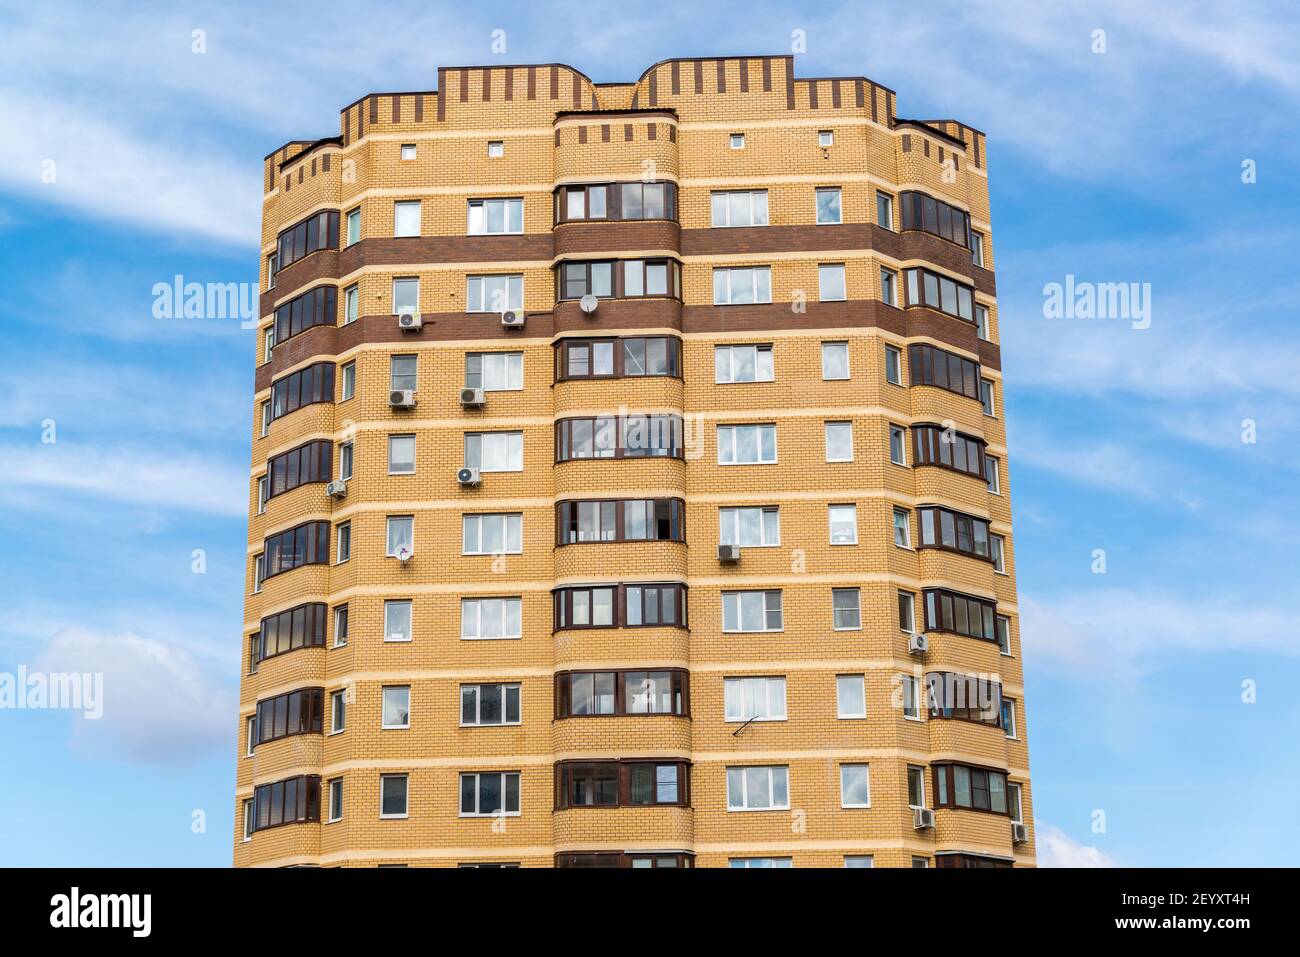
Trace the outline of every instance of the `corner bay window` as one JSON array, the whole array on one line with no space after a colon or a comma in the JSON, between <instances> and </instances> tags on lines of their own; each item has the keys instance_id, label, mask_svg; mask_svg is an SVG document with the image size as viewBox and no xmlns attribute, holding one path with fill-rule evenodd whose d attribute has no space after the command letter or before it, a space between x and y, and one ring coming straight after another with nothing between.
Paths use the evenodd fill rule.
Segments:
<instances>
[{"instance_id":1,"label":"corner bay window","mask_svg":"<svg viewBox=\"0 0 1300 957\"><path fill-rule=\"evenodd\" d=\"M925 465L936 466L984 479L986 475L984 456L985 443L981 440L937 425L915 425L912 430L914 450L914 465L921 466Z\"/></svg>"},{"instance_id":2,"label":"corner bay window","mask_svg":"<svg viewBox=\"0 0 1300 957\"><path fill-rule=\"evenodd\" d=\"M927 269L917 268L904 269L907 306L925 306L969 322L974 322L973 305L973 287Z\"/></svg>"},{"instance_id":3,"label":"corner bay window","mask_svg":"<svg viewBox=\"0 0 1300 957\"><path fill-rule=\"evenodd\" d=\"M659 853L651 852L625 853L617 851L596 851L598 852L564 853L555 855L555 868L592 869L614 869L621 868L644 869L661 869L690 868L694 866L694 855L682 853Z\"/></svg>"},{"instance_id":4,"label":"corner bay window","mask_svg":"<svg viewBox=\"0 0 1300 957\"><path fill-rule=\"evenodd\" d=\"M338 248L339 213L335 211L321 211L281 232L277 238L276 269L281 270L309 254L324 249Z\"/></svg>"},{"instance_id":5,"label":"corner bay window","mask_svg":"<svg viewBox=\"0 0 1300 957\"><path fill-rule=\"evenodd\" d=\"M563 300L579 299L588 294L602 298L681 297L681 264L674 259L635 259L597 262L566 262L557 267L557 298Z\"/></svg>"},{"instance_id":6,"label":"corner bay window","mask_svg":"<svg viewBox=\"0 0 1300 957\"><path fill-rule=\"evenodd\" d=\"M330 481L332 476L332 444L328 439L310 442L270 459L268 463L267 471L270 478L269 498L306 484Z\"/></svg>"},{"instance_id":7,"label":"corner bay window","mask_svg":"<svg viewBox=\"0 0 1300 957\"><path fill-rule=\"evenodd\" d=\"M302 294L276 308L274 326L274 343L279 344L313 327L323 325L335 325L337 321L337 288L333 286L320 286Z\"/></svg>"},{"instance_id":8,"label":"corner bay window","mask_svg":"<svg viewBox=\"0 0 1300 957\"><path fill-rule=\"evenodd\" d=\"M554 590L554 628L649 627L686 627L686 587L679 583L662 584L618 584L566 587Z\"/></svg>"},{"instance_id":9,"label":"corner bay window","mask_svg":"<svg viewBox=\"0 0 1300 957\"><path fill-rule=\"evenodd\" d=\"M555 221L559 223L587 220L641 220L660 219L675 220L677 216L677 187L673 182L629 183L570 185L558 187L555 192Z\"/></svg>"},{"instance_id":10,"label":"corner bay window","mask_svg":"<svg viewBox=\"0 0 1300 957\"><path fill-rule=\"evenodd\" d=\"M932 547L950 550L991 561L989 524L987 520L940 507L924 506L917 509L920 531L919 548Z\"/></svg>"},{"instance_id":11,"label":"corner bay window","mask_svg":"<svg viewBox=\"0 0 1300 957\"><path fill-rule=\"evenodd\" d=\"M320 821L320 775L303 775L256 787L254 794L254 832L286 824Z\"/></svg>"},{"instance_id":12,"label":"corner bay window","mask_svg":"<svg viewBox=\"0 0 1300 957\"><path fill-rule=\"evenodd\" d=\"M673 414L661 415L636 415L562 419L556 422L556 462L562 462L573 459L643 457L683 457L682 417Z\"/></svg>"},{"instance_id":13,"label":"corner bay window","mask_svg":"<svg viewBox=\"0 0 1300 957\"><path fill-rule=\"evenodd\" d=\"M927 702L930 718L954 719L983 724L993 727L1002 727L1002 705L1001 686L999 682L982 679L975 675L946 672L932 672L925 675Z\"/></svg>"},{"instance_id":14,"label":"corner bay window","mask_svg":"<svg viewBox=\"0 0 1300 957\"><path fill-rule=\"evenodd\" d=\"M556 344L556 380L575 379L656 376L681 376L681 340L675 337L629 337L621 339L563 339Z\"/></svg>"},{"instance_id":15,"label":"corner bay window","mask_svg":"<svg viewBox=\"0 0 1300 957\"><path fill-rule=\"evenodd\" d=\"M661 762L638 760L621 761L559 762L556 768L556 809L595 807L689 805L689 764L682 762Z\"/></svg>"},{"instance_id":16,"label":"corner bay window","mask_svg":"<svg viewBox=\"0 0 1300 957\"><path fill-rule=\"evenodd\" d=\"M935 764L932 769L934 780L935 801L936 807L969 809L1008 815L1007 788L1007 774L1001 771L958 764Z\"/></svg>"},{"instance_id":17,"label":"corner bay window","mask_svg":"<svg viewBox=\"0 0 1300 957\"><path fill-rule=\"evenodd\" d=\"M650 714L689 715L688 672L681 670L657 671L559 672L555 678L555 718Z\"/></svg>"},{"instance_id":18,"label":"corner bay window","mask_svg":"<svg viewBox=\"0 0 1300 957\"><path fill-rule=\"evenodd\" d=\"M261 744L291 736L310 733L318 734L322 732L323 700L323 688L307 688L297 690L259 701L257 705L257 743Z\"/></svg>"},{"instance_id":19,"label":"corner bay window","mask_svg":"<svg viewBox=\"0 0 1300 957\"><path fill-rule=\"evenodd\" d=\"M900 194L900 201L903 229L925 231L973 251L969 214L958 208L919 191L905 191Z\"/></svg>"},{"instance_id":20,"label":"corner bay window","mask_svg":"<svg viewBox=\"0 0 1300 957\"><path fill-rule=\"evenodd\" d=\"M329 564L329 521L317 521L302 524L269 537L265 540L263 581L279 573L309 564Z\"/></svg>"},{"instance_id":21,"label":"corner bay window","mask_svg":"<svg viewBox=\"0 0 1300 957\"><path fill-rule=\"evenodd\" d=\"M946 632L991 641L998 640L995 632L996 604L991 600L974 597L943 589L926 589L923 593L924 598L926 631Z\"/></svg>"},{"instance_id":22,"label":"corner bay window","mask_svg":"<svg viewBox=\"0 0 1300 957\"><path fill-rule=\"evenodd\" d=\"M974 399L981 399L980 385L979 365L974 361L932 346L914 344L909 347L909 371L911 384L935 386Z\"/></svg>"},{"instance_id":23,"label":"corner bay window","mask_svg":"<svg viewBox=\"0 0 1300 957\"><path fill-rule=\"evenodd\" d=\"M331 362L321 362L308 366L272 383L270 420L277 419L304 406L319 402L334 402L334 379L335 365Z\"/></svg>"},{"instance_id":24,"label":"corner bay window","mask_svg":"<svg viewBox=\"0 0 1300 957\"><path fill-rule=\"evenodd\" d=\"M261 619L259 633L253 636L256 662L303 647L323 646L325 642L327 607L324 603L307 603Z\"/></svg>"},{"instance_id":25,"label":"corner bay window","mask_svg":"<svg viewBox=\"0 0 1300 957\"><path fill-rule=\"evenodd\" d=\"M684 541L684 502L680 499L671 499L572 501L559 502L556 506L557 529L556 544L561 545L586 542L603 542L663 540Z\"/></svg>"}]
</instances>

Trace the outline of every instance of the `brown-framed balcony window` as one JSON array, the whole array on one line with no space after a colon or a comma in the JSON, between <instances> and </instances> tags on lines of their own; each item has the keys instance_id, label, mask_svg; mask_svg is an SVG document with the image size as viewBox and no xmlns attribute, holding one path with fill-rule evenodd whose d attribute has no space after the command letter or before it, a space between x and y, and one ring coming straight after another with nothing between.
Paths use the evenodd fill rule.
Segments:
<instances>
[{"instance_id":1,"label":"brown-framed balcony window","mask_svg":"<svg viewBox=\"0 0 1300 957\"><path fill-rule=\"evenodd\" d=\"M563 501L556 504L557 530L556 546L590 542L665 541L684 541L684 501L676 498L650 499Z\"/></svg>"},{"instance_id":2,"label":"brown-framed balcony window","mask_svg":"<svg viewBox=\"0 0 1300 957\"><path fill-rule=\"evenodd\" d=\"M923 592L926 630L950 633L994 642L998 639L995 631L996 603L990 600L967 595L945 589L925 589Z\"/></svg>"},{"instance_id":3,"label":"brown-framed balcony window","mask_svg":"<svg viewBox=\"0 0 1300 957\"><path fill-rule=\"evenodd\" d=\"M553 593L555 630L578 628L649 627L686 627L686 586L680 583L637 584L608 584L584 586L571 586L555 589Z\"/></svg>"},{"instance_id":4,"label":"brown-framed balcony window","mask_svg":"<svg viewBox=\"0 0 1300 957\"><path fill-rule=\"evenodd\" d=\"M990 543L989 522L984 519L936 506L923 506L917 508L920 532L918 547L946 549L992 562L993 558Z\"/></svg>"},{"instance_id":5,"label":"brown-framed balcony window","mask_svg":"<svg viewBox=\"0 0 1300 957\"><path fill-rule=\"evenodd\" d=\"M974 323L974 287L928 269L913 267L904 270L907 306L924 306L963 320Z\"/></svg>"},{"instance_id":6,"label":"brown-framed balcony window","mask_svg":"<svg viewBox=\"0 0 1300 957\"><path fill-rule=\"evenodd\" d=\"M563 339L556 343L556 380L660 376L681 377L681 340L671 336L596 339Z\"/></svg>"},{"instance_id":7,"label":"brown-framed balcony window","mask_svg":"<svg viewBox=\"0 0 1300 957\"><path fill-rule=\"evenodd\" d=\"M254 665L266 659L304 647L325 646L328 608L324 603L307 603L261 619L259 633L253 636L254 646Z\"/></svg>"},{"instance_id":8,"label":"brown-framed balcony window","mask_svg":"<svg viewBox=\"0 0 1300 957\"><path fill-rule=\"evenodd\" d=\"M673 414L606 416L561 419L556 422L556 462L562 462L576 459L607 458L683 457L681 416Z\"/></svg>"},{"instance_id":9,"label":"brown-framed balcony window","mask_svg":"<svg viewBox=\"0 0 1300 957\"><path fill-rule=\"evenodd\" d=\"M319 362L296 371L272 383L270 417L272 421L310 404L334 401L334 378L335 366L333 362Z\"/></svg>"},{"instance_id":10,"label":"brown-framed balcony window","mask_svg":"<svg viewBox=\"0 0 1300 957\"><path fill-rule=\"evenodd\" d=\"M985 444L983 440L935 425L917 425L912 428L914 451L914 466L935 466L986 480L985 463Z\"/></svg>"},{"instance_id":11,"label":"brown-framed balcony window","mask_svg":"<svg viewBox=\"0 0 1300 957\"><path fill-rule=\"evenodd\" d=\"M973 249L969 213L920 191L903 191L900 196L903 230L921 230L952 242L969 250Z\"/></svg>"},{"instance_id":12,"label":"brown-framed balcony window","mask_svg":"<svg viewBox=\"0 0 1300 957\"><path fill-rule=\"evenodd\" d=\"M938 387L974 399L980 399L980 369L978 363L966 358L930 345L914 344L909 346L909 381L911 385L926 385Z\"/></svg>"},{"instance_id":13,"label":"brown-framed balcony window","mask_svg":"<svg viewBox=\"0 0 1300 957\"><path fill-rule=\"evenodd\" d=\"M667 181L645 183L638 181L629 183L571 184L559 187L555 191L555 222L639 220L677 220L677 184Z\"/></svg>"},{"instance_id":14,"label":"brown-framed balcony window","mask_svg":"<svg viewBox=\"0 0 1300 957\"><path fill-rule=\"evenodd\" d=\"M1009 816L1007 793L1007 775L1004 771L961 764L942 763L932 765L936 807L975 810Z\"/></svg>"},{"instance_id":15,"label":"brown-framed balcony window","mask_svg":"<svg viewBox=\"0 0 1300 957\"><path fill-rule=\"evenodd\" d=\"M307 564L329 564L329 532L330 526L328 521L315 521L304 523L269 537L265 541L262 581L281 573Z\"/></svg>"},{"instance_id":16,"label":"brown-framed balcony window","mask_svg":"<svg viewBox=\"0 0 1300 957\"><path fill-rule=\"evenodd\" d=\"M596 261L566 261L556 267L557 300L577 300L588 294L601 298L638 298L663 297L681 299L681 264L675 259L658 258Z\"/></svg>"},{"instance_id":17,"label":"brown-framed balcony window","mask_svg":"<svg viewBox=\"0 0 1300 957\"><path fill-rule=\"evenodd\" d=\"M555 867L560 868L586 869L591 868L653 868L657 869L688 868L694 867L694 855L677 852L658 853L649 852L626 853L618 851L563 853L555 855Z\"/></svg>"},{"instance_id":18,"label":"brown-framed balcony window","mask_svg":"<svg viewBox=\"0 0 1300 957\"><path fill-rule=\"evenodd\" d=\"M306 484L331 481L332 477L332 443L326 439L310 442L270 459L267 467L270 483L268 499Z\"/></svg>"},{"instance_id":19,"label":"brown-framed balcony window","mask_svg":"<svg viewBox=\"0 0 1300 957\"><path fill-rule=\"evenodd\" d=\"M275 310L274 341L277 345L315 326L337 324L337 286L327 285L313 288L281 305Z\"/></svg>"},{"instance_id":20,"label":"brown-framed balcony window","mask_svg":"<svg viewBox=\"0 0 1300 957\"><path fill-rule=\"evenodd\" d=\"M935 855L935 868L986 868L1009 869L1013 868L1013 863L1008 860L961 853L943 853Z\"/></svg>"},{"instance_id":21,"label":"brown-framed balcony window","mask_svg":"<svg viewBox=\"0 0 1300 957\"><path fill-rule=\"evenodd\" d=\"M321 779L319 775L301 775L257 787L254 794L254 818L253 831L258 831L286 824L320 821L320 785Z\"/></svg>"},{"instance_id":22,"label":"brown-framed balcony window","mask_svg":"<svg viewBox=\"0 0 1300 957\"><path fill-rule=\"evenodd\" d=\"M556 719L576 717L666 714L682 717L689 717L689 673L679 668L656 671L559 672L555 677L555 715Z\"/></svg>"},{"instance_id":23,"label":"brown-framed balcony window","mask_svg":"<svg viewBox=\"0 0 1300 957\"><path fill-rule=\"evenodd\" d=\"M930 718L959 720L982 724L996 728L1002 727L1002 693L1000 682L983 679L975 675L949 672L930 672L925 675L927 702Z\"/></svg>"},{"instance_id":24,"label":"brown-framed balcony window","mask_svg":"<svg viewBox=\"0 0 1300 957\"><path fill-rule=\"evenodd\" d=\"M338 248L339 211L328 210L316 213L280 232L277 238L276 269L281 270L311 253L324 249Z\"/></svg>"},{"instance_id":25,"label":"brown-framed balcony window","mask_svg":"<svg viewBox=\"0 0 1300 957\"><path fill-rule=\"evenodd\" d=\"M322 732L323 688L304 688L262 700L257 703L257 743L261 744L287 737L303 734L318 734Z\"/></svg>"},{"instance_id":26,"label":"brown-framed balcony window","mask_svg":"<svg viewBox=\"0 0 1300 957\"><path fill-rule=\"evenodd\" d=\"M690 764L682 761L651 761L639 760L559 762L556 767L556 809L604 807L688 806L690 802L689 786Z\"/></svg>"}]
</instances>

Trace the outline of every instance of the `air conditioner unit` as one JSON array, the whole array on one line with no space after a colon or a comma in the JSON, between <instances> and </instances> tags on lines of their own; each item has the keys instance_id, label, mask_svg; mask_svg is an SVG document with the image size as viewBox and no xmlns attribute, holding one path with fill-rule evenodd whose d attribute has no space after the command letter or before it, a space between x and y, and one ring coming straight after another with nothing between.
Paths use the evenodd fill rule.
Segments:
<instances>
[{"instance_id":1,"label":"air conditioner unit","mask_svg":"<svg viewBox=\"0 0 1300 957\"><path fill-rule=\"evenodd\" d=\"M509 310L502 313L502 326L509 328L523 328L525 324L525 313L521 310Z\"/></svg>"},{"instance_id":2,"label":"air conditioner unit","mask_svg":"<svg viewBox=\"0 0 1300 957\"><path fill-rule=\"evenodd\" d=\"M457 480L461 486L477 486L481 484L481 470L477 468L463 467L457 471Z\"/></svg>"},{"instance_id":3,"label":"air conditioner unit","mask_svg":"<svg viewBox=\"0 0 1300 957\"><path fill-rule=\"evenodd\" d=\"M914 655L921 655L928 651L928 637L923 633L910 634L908 640L908 653Z\"/></svg>"},{"instance_id":4,"label":"air conditioner unit","mask_svg":"<svg viewBox=\"0 0 1300 957\"><path fill-rule=\"evenodd\" d=\"M483 389L466 387L460 390L460 402L463 407L482 407L485 403L485 393Z\"/></svg>"},{"instance_id":5,"label":"air conditioner unit","mask_svg":"<svg viewBox=\"0 0 1300 957\"><path fill-rule=\"evenodd\" d=\"M415 390L393 390L390 393L389 405L394 408L413 408L416 404Z\"/></svg>"},{"instance_id":6,"label":"air conditioner unit","mask_svg":"<svg viewBox=\"0 0 1300 957\"><path fill-rule=\"evenodd\" d=\"M342 498L346 497L347 491L347 485L346 481L341 479L329 482L326 487L326 491L327 495L333 498Z\"/></svg>"},{"instance_id":7,"label":"air conditioner unit","mask_svg":"<svg viewBox=\"0 0 1300 957\"><path fill-rule=\"evenodd\" d=\"M1026 823L1012 822L1012 840L1014 844L1022 844L1028 842L1028 832Z\"/></svg>"},{"instance_id":8,"label":"air conditioner unit","mask_svg":"<svg viewBox=\"0 0 1300 957\"><path fill-rule=\"evenodd\" d=\"M720 544L718 547L718 560L723 563L737 563L740 559L740 547L735 544Z\"/></svg>"},{"instance_id":9,"label":"air conditioner unit","mask_svg":"<svg viewBox=\"0 0 1300 957\"><path fill-rule=\"evenodd\" d=\"M399 328L403 331L408 332L419 332L422 328L422 319L419 315L410 312L406 312L399 315L398 321Z\"/></svg>"},{"instance_id":10,"label":"air conditioner unit","mask_svg":"<svg viewBox=\"0 0 1300 957\"><path fill-rule=\"evenodd\" d=\"M933 828L935 824L935 813L932 809L921 807L913 808L914 815L913 819L914 829L921 830Z\"/></svg>"}]
</instances>

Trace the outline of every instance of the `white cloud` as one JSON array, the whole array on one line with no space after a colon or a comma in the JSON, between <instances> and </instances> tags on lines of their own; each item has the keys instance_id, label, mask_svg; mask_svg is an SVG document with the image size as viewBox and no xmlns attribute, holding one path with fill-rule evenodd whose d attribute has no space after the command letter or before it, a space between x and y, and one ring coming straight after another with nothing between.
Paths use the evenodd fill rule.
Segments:
<instances>
[{"instance_id":1,"label":"white cloud","mask_svg":"<svg viewBox=\"0 0 1300 957\"><path fill-rule=\"evenodd\" d=\"M1064 831L1054 825L1035 821L1035 834L1038 866L1048 868L1108 868L1116 866L1110 856L1094 846L1084 845L1068 836Z\"/></svg>"}]
</instances>

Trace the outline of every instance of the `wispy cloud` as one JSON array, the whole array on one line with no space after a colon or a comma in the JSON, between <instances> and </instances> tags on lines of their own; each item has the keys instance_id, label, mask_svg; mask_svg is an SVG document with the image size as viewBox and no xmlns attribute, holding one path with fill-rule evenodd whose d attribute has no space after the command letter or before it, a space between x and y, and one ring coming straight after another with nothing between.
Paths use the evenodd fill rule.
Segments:
<instances>
[{"instance_id":1,"label":"wispy cloud","mask_svg":"<svg viewBox=\"0 0 1300 957\"><path fill-rule=\"evenodd\" d=\"M1035 821L1035 834L1038 866L1050 868L1107 868L1116 866L1107 854L1096 847L1076 841L1055 825Z\"/></svg>"}]
</instances>

